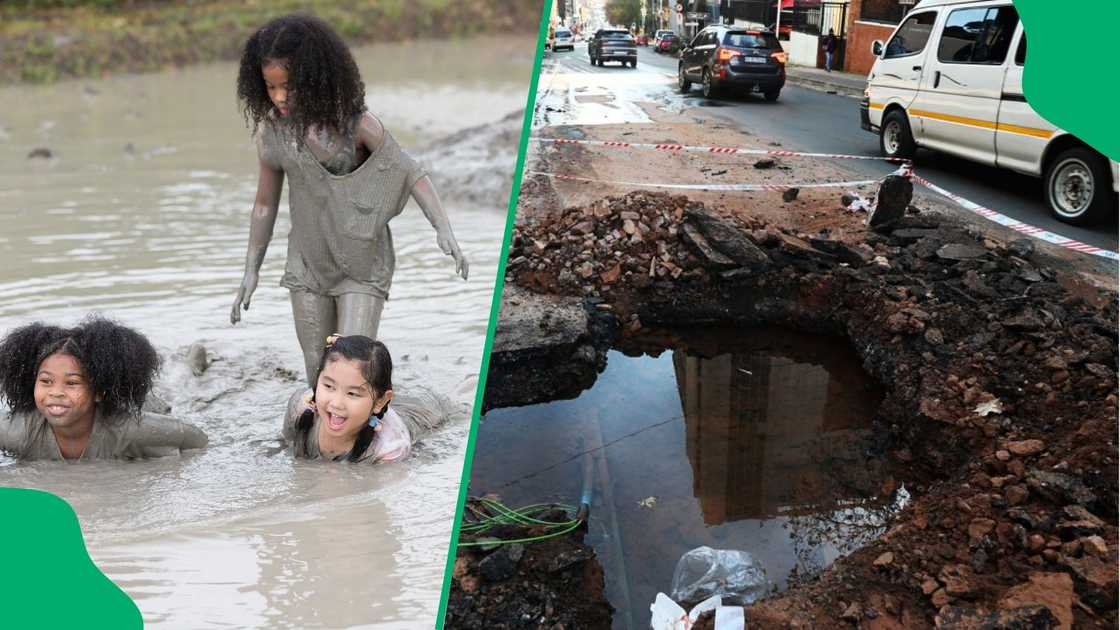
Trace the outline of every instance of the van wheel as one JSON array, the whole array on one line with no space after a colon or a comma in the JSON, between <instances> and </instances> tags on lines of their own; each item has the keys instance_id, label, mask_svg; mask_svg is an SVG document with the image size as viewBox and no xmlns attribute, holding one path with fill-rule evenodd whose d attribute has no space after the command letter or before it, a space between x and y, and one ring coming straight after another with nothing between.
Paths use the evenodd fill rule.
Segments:
<instances>
[{"instance_id":1,"label":"van wheel","mask_svg":"<svg viewBox=\"0 0 1120 630\"><path fill-rule=\"evenodd\" d=\"M688 93L691 88L691 82L686 77L683 64L680 64L678 68L678 88L681 93Z\"/></svg>"},{"instance_id":2,"label":"van wheel","mask_svg":"<svg viewBox=\"0 0 1120 630\"><path fill-rule=\"evenodd\" d=\"M1111 180L1108 163L1102 156L1085 147L1075 147L1062 152L1048 162L1044 178L1047 200L1054 215L1058 220L1075 225L1090 225L1103 220L1116 198L1111 191Z\"/></svg>"},{"instance_id":3,"label":"van wheel","mask_svg":"<svg viewBox=\"0 0 1120 630\"><path fill-rule=\"evenodd\" d=\"M888 157L907 159L913 159L916 149L908 119L904 112L900 110L892 110L884 119L880 131L880 146L882 154Z\"/></svg>"},{"instance_id":4,"label":"van wheel","mask_svg":"<svg viewBox=\"0 0 1120 630\"><path fill-rule=\"evenodd\" d=\"M780 95L780 90L778 91L772 91L764 92L764 97L766 101L770 102L774 102L778 100Z\"/></svg>"}]
</instances>

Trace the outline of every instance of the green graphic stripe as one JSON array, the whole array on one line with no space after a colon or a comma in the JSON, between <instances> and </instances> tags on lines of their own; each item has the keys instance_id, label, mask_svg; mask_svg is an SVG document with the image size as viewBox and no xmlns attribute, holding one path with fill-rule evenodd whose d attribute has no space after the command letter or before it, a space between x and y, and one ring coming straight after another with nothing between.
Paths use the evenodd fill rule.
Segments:
<instances>
[{"instance_id":1,"label":"green graphic stripe","mask_svg":"<svg viewBox=\"0 0 1120 630\"><path fill-rule=\"evenodd\" d=\"M517 161L507 212L507 218L491 306L490 316L480 370L473 411L471 428L465 453L456 513L453 522L436 625L437 630L443 630L449 596L461 521L465 507L483 399L487 380L489 364L504 283L506 265L513 229L533 115L550 13L553 0L544 0L539 28L535 58L526 103Z\"/></svg>"},{"instance_id":2,"label":"green graphic stripe","mask_svg":"<svg viewBox=\"0 0 1120 630\"><path fill-rule=\"evenodd\" d=\"M1115 79L1117 58L1116 26L1120 21L1120 2L1112 0L1074 5L1046 0L1013 0L1029 39L1023 79L1024 92L1031 107L1048 121L1076 136L1113 160L1120 160L1120 127L1116 121L1115 108L1120 96L1120 84Z\"/></svg>"},{"instance_id":3,"label":"green graphic stripe","mask_svg":"<svg viewBox=\"0 0 1120 630\"><path fill-rule=\"evenodd\" d=\"M128 596L101 572L88 555L76 514L66 501L49 493L33 489L0 488L0 501L4 516L0 520L0 537L8 543L4 549L4 569L0 575L0 592L5 603L0 624L4 628L52 629L57 628L111 628L117 630L139 629L143 627L140 611ZM79 472L76 465L71 472Z\"/></svg>"}]
</instances>

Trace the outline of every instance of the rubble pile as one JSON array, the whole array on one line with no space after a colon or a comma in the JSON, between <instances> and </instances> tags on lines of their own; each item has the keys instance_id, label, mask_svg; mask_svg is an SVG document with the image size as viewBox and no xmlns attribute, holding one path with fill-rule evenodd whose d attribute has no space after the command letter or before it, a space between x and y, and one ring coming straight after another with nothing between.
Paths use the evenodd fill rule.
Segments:
<instances>
[{"instance_id":1,"label":"rubble pile","mask_svg":"<svg viewBox=\"0 0 1120 630\"><path fill-rule=\"evenodd\" d=\"M915 498L882 538L834 564L817 580L747 609L750 627L1117 627L1117 296L1072 285L1069 277L1042 264L1030 241L998 242L952 220L924 215L906 216L838 240L827 234L800 234L709 209L686 199L657 193L636 193L564 211L557 218L518 228L510 255L509 280L533 291L583 296L593 308L614 313L624 333L645 325L774 324L846 336L887 394L875 421L883 452Z\"/></svg>"}]
</instances>

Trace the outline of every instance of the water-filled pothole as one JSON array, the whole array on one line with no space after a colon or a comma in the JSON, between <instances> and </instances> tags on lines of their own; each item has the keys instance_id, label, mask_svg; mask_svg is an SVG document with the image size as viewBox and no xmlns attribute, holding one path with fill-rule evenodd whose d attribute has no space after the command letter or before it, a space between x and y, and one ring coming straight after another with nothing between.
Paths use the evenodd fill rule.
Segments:
<instances>
[{"instance_id":1,"label":"water-filled pothole","mask_svg":"<svg viewBox=\"0 0 1120 630\"><path fill-rule=\"evenodd\" d=\"M587 542L594 547L606 573L607 597L615 608L614 627L647 627L650 604L658 591L669 592L675 565L682 554L701 545L750 552L765 568L775 590L782 590L798 579L817 574L836 559L880 535L891 512L905 499L905 492L884 472L871 431L873 416L883 394L865 373L851 347L836 339L766 328L680 331L657 338L645 337L609 354L607 367L592 387L575 399L489 411L480 423L471 483L473 493L494 492L508 505L553 501L572 503L580 496L586 453L594 455L591 522Z\"/></svg>"}]
</instances>

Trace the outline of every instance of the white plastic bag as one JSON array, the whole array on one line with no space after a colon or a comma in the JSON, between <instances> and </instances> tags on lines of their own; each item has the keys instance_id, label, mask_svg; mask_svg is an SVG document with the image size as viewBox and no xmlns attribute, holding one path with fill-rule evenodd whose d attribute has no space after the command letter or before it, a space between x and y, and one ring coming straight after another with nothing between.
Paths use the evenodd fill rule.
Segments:
<instances>
[{"instance_id":1,"label":"white plastic bag","mask_svg":"<svg viewBox=\"0 0 1120 630\"><path fill-rule=\"evenodd\" d=\"M671 598L677 602L690 603L708 599L720 595L725 603L742 606L749 605L764 596L772 589L764 569L750 553L736 550L719 550L704 546L692 550L682 556L675 569L672 581Z\"/></svg>"},{"instance_id":2,"label":"white plastic bag","mask_svg":"<svg viewBox=\"0 0 1120 630\"><path fill-rule=\"evenodd\" d=\"M684 609L663 593L658 593L654 602L651 606L651 630L688 630L696 621L700 614L708 610L714 610L720 606L722 600L717 596L709 598L697 605L686 614Z\"/></svg>"}]
</instances>

